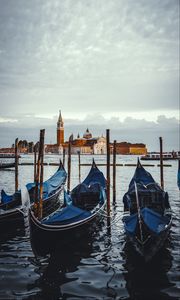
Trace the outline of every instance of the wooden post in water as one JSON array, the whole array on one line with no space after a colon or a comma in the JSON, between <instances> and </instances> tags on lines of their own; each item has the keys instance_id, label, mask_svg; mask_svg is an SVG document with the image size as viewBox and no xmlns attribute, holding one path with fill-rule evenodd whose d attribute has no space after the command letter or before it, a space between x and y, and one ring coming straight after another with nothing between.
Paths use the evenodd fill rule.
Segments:
<instances>
[{"instance_id":1,"label":"wooden post in water","mask_svg":"<svg viewBox=\"0 0 180 300\"><path fill-rule=\"evenodd\" d=\"M116 202L116 140L114 140L113 147L113 204L117 203Z\"/></svg>"},{"instance_id":2,"label":"wooden post in water","mask_svg":"<svg viewBox=\"0 0 180 300\"><path fill-rule=\"evenodd\" d=\"M34 183L36 181L36 177L37 167L37 155L38 145L38 141L34 146Z\"/></svg>"},{"instance_id":3,"label":"wooden post in water","mask_svg":"<svg viewBox=\"0 0 180 300\"><path fill-rule=\"evenodd\" d=\"M15 143L15 192L18 191L18 168L19 160L18 153L19 155L18 150L18 138L16 138Z\"/></svg>"},{"instance_id":4,"label":"wooden post in water","mask_svg":"<svg viewBox=\"0 0 180 300\"><path fill-rule=\"evenodd\" d=\"M107 145L106 143L107 151L107 165L106 174L107 190L107 215L110 216L110 144L109 146L110 140L110 136L109 129L106 129L106 141Z\"/></svg>"},{"instance_id":5,"label":"wooden post in water","mask_svg":"<svg viewBox=\"0 0 180 300\"><path fill-rule=\"evenodd\" d=\"M67 191L69 194L70 190L70 186L71 172L71 137L70 135L68 146L68 167L67 182Z\"/></svg>"},{"instance_id":6,"label":"wooden post in water","mask_svg":"<svg viewBox=\"0 0 180 300\"><path fill-rule=\"evenodd\" d=\"M159 137L160 145L160 181L162 189L164 189L164 184L163 169L163 148L162 141L162 137Z\"/></svg>"},{"instance_id":7,"label":"wooden post in water","mask_svg":"<svg viewBox=\"0 0 180 300\"><path fill-rule=\"evenodd\" d=\"M79 184L81 181L81 164L80 151L78 151L78 157L79 171Z\"/></svg>"},{"instance_id":8,"label":"wooden post in water","mask_svg":"<svg viewBox=\"0 0 180 300\"><path fill-rule=\"evenodd\" d=\"M38 218L40 219L42 218L43 208L43 185L44 169L44 164L43 166L44 158L44 141L45 129L42 129L40 132L40 146L41 144L40 149L41 149L40 158L40 190L38 210Z\"/></svg>"},{"instance_id":9,"label":"wooden post in water","mask_svg":"<svg viewBox=\"0 0 180 300\"><path fill-rule=\"evenodd\" d=\"M65 148L63 148L63 165L65 168Z\"/></svg>"},{"instance_id":10,"label":"wooden post in water","mask_svg":"<svg viewBox=\"0 0 180 300\"><path fill-rule=\"evenodd\" d=\"M38 205L39 199L39 194L38 190L40 178L40 167L41 161L42 145L41 141L42 137L42 131L40 130L39 146L38 153L38 157L36 169L35 183L35 187L34 202L34 211L36 218L38 215L38 209L39 203Z\"/></svg>"}]
</instances>

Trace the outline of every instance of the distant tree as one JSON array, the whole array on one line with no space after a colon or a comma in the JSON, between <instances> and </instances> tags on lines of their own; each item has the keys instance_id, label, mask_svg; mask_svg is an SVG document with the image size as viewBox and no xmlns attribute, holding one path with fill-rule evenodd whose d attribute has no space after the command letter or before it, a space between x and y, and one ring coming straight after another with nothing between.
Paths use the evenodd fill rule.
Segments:
<instances>
[{"instance_id":1,"label":"distant tree","mask_svg":"<svg viewBox=\"0 0 180 300\"><path fill-rule=\"evenodd\" d=\"M35 142L37 143L34 145L34 152L37 151L38 153L39 149L39 142Z\"/></svg>"},{"instance_id":2,"label":"distant tree","mask_svg":"<svg viewBox=\"0 0 180 300\"><path fill-rule=\"evenodd\" d=\"M28 151L29 153L33 153L34 146L34 142L29 142L28 145Z\"/></svg>"},{"instance_id":3,"label":"distant tree","mask_svg":"<svg viewBox=\"0 0 180 300\"><path fill-rule=\"evenodd\" d=\"M28 143L27 140L23 140L23 148L27 148L28 147Z\"/></svg>"},{"instance_id":4,"label":"distant tree","mask_svg":"<svg viewBox=\"0 0 180 300\"><path fill-rule=\"evenodd\" d=\"M19 148L22 148L23 146L23 141L21 140L19 140L18 145Z\"/></svg>"}]
</instances>

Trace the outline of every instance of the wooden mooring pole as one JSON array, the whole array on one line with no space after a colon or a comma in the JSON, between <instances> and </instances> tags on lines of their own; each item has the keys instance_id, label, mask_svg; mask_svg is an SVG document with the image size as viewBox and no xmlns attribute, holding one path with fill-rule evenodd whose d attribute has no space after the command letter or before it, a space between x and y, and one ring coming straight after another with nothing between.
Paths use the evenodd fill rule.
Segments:
<instances>
[{"instance_id":1,"label":"wooden mooring pole","mask_svg":"<svg viewBox=\"0 0 180 300\"><path fill-rule=\"evenodd\" d=\"M113 204L117 203L116 202L116 140L114 140L113 147Z\"/></svg>"},{"instance_id":2,"label":"wooden mooring pole","mask_svg":"<svg viewBox=\"0 0 180 300\"><path fill-rule=\"evenodd\" d=\"M78 151L78 160L79 166L78 164L79 170L79 184L81 181L81 162L80 151Z\"/></svg>"},{"instance_id":3,"label":"wooden mooring pole","mask_svg":"<svg viewBox=\"0 0 180 300\"><path fill-rule=\"evenodd\" d=\"M63 165L65 168L65 149L63 147Z\"/></svg>"},{"instance_id":4,"label":"wooden mooring pole","mask_svg":"<svg viewBox=\"0 0 180 300\"><path fill-rule=\"evenodd\" d=\"M110 143L109 145L110 141L110 131L108 128L106 131L106 138L107 154L107 159L106 174L107 190L107 213L108 217L107 220L110 220L109 215L110 217Z\"/></svg>"},{"instance_id":5,"label":"wooden mooring pole","mask_svg":"<svg viewBox=\"0 0 180 300\"><path fill-rule=\"evenodd\" d=\"M37 155L38 145L39 147L38 141L34 146L34 183L36 181L36 177L37 167Z\"/></svg>"},{"instance_id":6,"label":"wooden mooring pole","mask_svg":"<svg viewBox=\"0 0 180 300\"><path fill-rule=\"evenodd\" d=\"M18 150L18 138L16 138L15 143L15 192L18 191L18 165L19 161Z\"/></svg>"},{"instance_id":7,"label":"wooden mooring pole","mask_svg":"<svg viewBox=\"0 0 180 300\"><path fill-rule=\"evenodd\" d=\"M71 137L70 135L68 146L68 167L67 182L67 191L69 194L70 190L70 186L71 172Z\"/></svg>"},{"instance_id":8,"label":"wooden mooring pole","mask_svg":"<svg viewBox=\"0 0 180 300\"><path fill-rule=\"evenodd\" d=\"M41 157L42 149L42 144L41 142L43 133L41 129L40 131L39 145L38 150L38 156L36 169L35 182L35 186L34 203L34 212L36 217L38 217L39 205L39 190L40 174Z\"/></svg>"},{"instance_id":9,"label":"wooden mooring pole","mask_svg":"<svg viewBox=\"0 0 180 300\"><path fill-rule=\"evenodd\" d=\"M39 221L42 217L43 211L43 185L44 169L44 164L43 166L44 158L44 141L45 129L42 129L40 135L40 142L41 148L40 146L41 151L40 158L40 185L39 202L38 211L38 215Z\"/></svg>"},{"instance_id":10,"label":"wooden mooring pole","mask_svg":"<svg viewBox=\"0 0 180 300\"><path fill-rule=\"evenodd\" d=\"M162 189L164 189L164 183L163 168L163 146L162 137L159 137L160 147L160 181Z\"/></svg>"}]
</instances>

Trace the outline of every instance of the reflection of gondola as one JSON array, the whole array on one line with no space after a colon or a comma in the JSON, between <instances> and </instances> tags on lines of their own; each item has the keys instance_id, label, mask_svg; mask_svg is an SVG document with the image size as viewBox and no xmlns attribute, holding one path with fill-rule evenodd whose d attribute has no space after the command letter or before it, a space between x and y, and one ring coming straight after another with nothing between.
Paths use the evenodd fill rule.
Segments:
<instances>
[{"instance_id":1,"label":"reflection of gondola","mask_svg":"<svg viewBox=\"0 0 180 300\"><path fill-rule=\"evenodd\" d=\"M26 206L23 200L22 194L20 190L16 192L12 195L7 195L2 189L1 193L0 214L0 231L9 231L17 227L21 227L24 223L24 217L27 212ZM63 188L65 183L67 174L61 162L58 169L48 180L43 183L43 211L44 215L47 215L56 209L59 205L59 195ZM30 202L33 203L34 199L35 183L27 183L27 189L29 193L30 197Z\"/></svg>"},{"instance_id":2,"label":"reflection of gondola","mask_svg":"<svg viewBox=\"0 0 180 300\"><path fill-rule=\"evenodd\" d=\"M0 244L2 247L2 244L7 244L5 243L16 237L17 238L21 238L26 236L26 238L29 234L28 229L29 231L28 226L21 226L17 227L11 228L11 230L7 231L1 231L0 236ZM0 248L0 253L1 251L1 246Z\"/></svg>"},{"instance_id":3,"label":"reflection of gondola","mask_svg":"<svg viewBox=\"0 0 180 300\"><path fill-rule=\"evenodd\" d=\"M28 286L28 290L33 290L37 287L42 291L37 293L37 297L40 297L40 299L66 299L66 297L71 296L68 288L69 295L65 292L66 295L63 295L63 291L61 289L63 285L78 280L77 276L74 274L78 269L78 267L83 259L89 259L93 250L93 240L92 236L86 236L82 239L80 239L78 243L72 243L67 247L62 247L56 248L55 252L51 254L48 260L44 262L44 260L34 260L33 264L34 263L36 267L36 273L40 274L40 278L33 284ZM99 231L98 226L96 226L95 231Z\"/></svg>"},{"instance_id":4,"label":"reflection of gondola","mask_svg":"<svg viewBox=\"0 0 180 300\"><path fill-rule=\"evenodd\" d=\"M138 260L131 248L128 247L128 244L126 244L123 252L123 256L125 257L125 262L124 267L127 272L124 272L124 277L126 281L126 287L131 297L127 299L145 300L144 299L148 300L170 299L166 293L161 291L174 285L168 280L167 272L171 269L172 263L172 256L170 251L166 248L162 248L156 256L151 262L144 264L139 258ZM166 242L169 243L169 241Z\"/></svg>"},{"instance_id":5,"label":"reflection of gondola","mask_svg":"<svg viewBox=\"0 0 180 300\"><path fill-rule=\"evenodd\" d=\"M38 221L31 209L30 212L30 232L32 248L36 255L42 256L55 251L58 244L64 245L65 244L70 244L78 242L80 238L88 233L89 227L92 227L95 222L104 208L106 203L106 195L105 191L106 185L106 181L104 175L97 167L93 160L92 166L89 173L83 182L74 188L69 195L65 193L65 205L61 208L51 215Z\"/></svg>"},{"instance_id":6,"label":"reflection of gondola","mask_svg":"<svg viewBox=\"0 0 180 300\"><path fill-rule=\"evenodd\" d=\"M164 244L166 240L169 233L172 221L172 214L168 198L168 194L155 182L150 173L145 170L142 166L138 160L137 166L133 177L129 185L129 189L125 194L123 198L124 206L124 215L123 220L126 234L127 238L132 245L134 249L145 261L149 261L159 250Z\"/></svg>"}]
</instances>

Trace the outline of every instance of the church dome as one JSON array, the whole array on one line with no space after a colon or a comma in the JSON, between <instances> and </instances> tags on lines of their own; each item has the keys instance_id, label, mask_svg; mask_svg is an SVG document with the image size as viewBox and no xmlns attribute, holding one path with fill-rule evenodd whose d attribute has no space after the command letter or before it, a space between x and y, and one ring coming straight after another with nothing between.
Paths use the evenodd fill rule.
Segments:
<instances>
[{"instance_id":1,"label":"church dome","mask_svg":"<svg viewBox=\"0 0 180 300\"><path fill-rule=\"evenodd\" d=\"M92 138L92 134L90 133L88 128L87 128L85 133L83 134L83 138L88 139Z\"/></svg>"}]
</instances>

